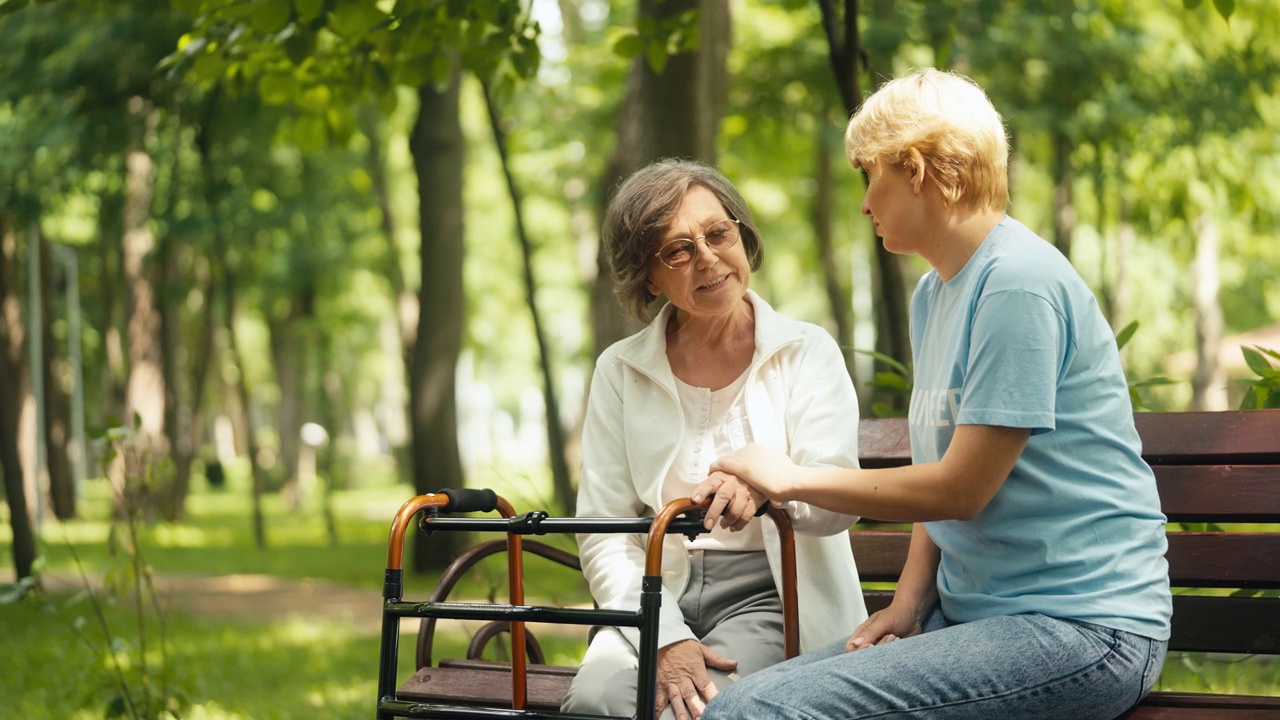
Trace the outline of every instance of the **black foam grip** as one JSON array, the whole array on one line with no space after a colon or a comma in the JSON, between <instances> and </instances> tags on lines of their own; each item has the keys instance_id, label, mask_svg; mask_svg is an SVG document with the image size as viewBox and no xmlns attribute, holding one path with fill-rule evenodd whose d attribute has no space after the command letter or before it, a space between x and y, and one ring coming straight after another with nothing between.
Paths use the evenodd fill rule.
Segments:
<instances>
[{"instance_id":1,"label":"black foam grip","mask_svg":"<svg viewBox=\"0 0 1280 720\"><path fill-rule=\"evenodd\" d=\"M438 494L442 494L449 498L449 504L442 510L446 512L464 513L469 512L490 512L497 508L498 497L492 489L449 488L441 490Z\"/></svg>"}]
</instances>

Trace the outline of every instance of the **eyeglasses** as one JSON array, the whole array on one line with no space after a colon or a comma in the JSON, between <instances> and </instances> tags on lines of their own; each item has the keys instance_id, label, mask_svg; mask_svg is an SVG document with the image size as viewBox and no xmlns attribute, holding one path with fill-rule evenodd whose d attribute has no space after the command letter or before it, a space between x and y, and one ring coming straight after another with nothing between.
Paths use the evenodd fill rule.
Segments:
<instances>
[{"instance_id":1,"label":"eyeglasses","mask_svg":"<svg viewBox=\"0 0 1280 720\"><path fill-rule=\"evenodd\" d=\"M733 247L741 237L740 221L732 219L717 222L707 228L704 234L692 239L686 238L679 238L668 241L654 254L664 265L673 270L678 270L690 264L697 254L697 240L705 240L707 246L713 250L720 251Z\"/></svg>"}]
</instances>

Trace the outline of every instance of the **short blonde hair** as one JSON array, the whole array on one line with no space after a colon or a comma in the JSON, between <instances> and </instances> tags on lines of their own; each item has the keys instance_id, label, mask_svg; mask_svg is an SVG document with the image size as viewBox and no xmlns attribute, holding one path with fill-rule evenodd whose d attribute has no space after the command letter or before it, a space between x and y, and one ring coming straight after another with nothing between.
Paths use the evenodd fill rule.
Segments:
<instances>
[{"instance_id":1,"label":"short blonde hair","mask_svg":"<svg viewBox=\"0 0 1280 720\"><path fill-rule=\"evenodd\" d=\"M887 82L865 101L849 122L845 135L845 154L854 168L863 168L883 162L894 164L915 161L923 162L939 187L947 204L975 210L1005 210L1009 203L1008 178L1008 142L1003 120L984 92L973 80L960 74L925 68Z\"/></svg>"}]
</instances>

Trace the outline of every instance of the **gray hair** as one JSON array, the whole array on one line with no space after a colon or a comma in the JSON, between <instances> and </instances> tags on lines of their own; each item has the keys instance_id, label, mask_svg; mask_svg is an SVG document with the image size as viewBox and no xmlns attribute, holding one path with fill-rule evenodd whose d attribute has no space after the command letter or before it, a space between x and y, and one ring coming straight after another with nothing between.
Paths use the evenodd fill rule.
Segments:
<instances>
[{"instance_id":1,"label":"gray hair","mask_svg":"<svg viewBox=\"0 0 1280 720\"><path fill-rule=\"evenodd\" d=\"M653 317L652 303L656 298L646 287L649 263L658 243L670 228L691 186L701 186L712 192L730 216L740 222L743 244L751 271L758 270L763 261L763 246L745 201L730 181L716 169L697 161L676 159L662 159L641 168L622 182L608 203L602 227L603 244L609 260L617 296L624 312L646 323Z\"/></svg>"}]
</instances>

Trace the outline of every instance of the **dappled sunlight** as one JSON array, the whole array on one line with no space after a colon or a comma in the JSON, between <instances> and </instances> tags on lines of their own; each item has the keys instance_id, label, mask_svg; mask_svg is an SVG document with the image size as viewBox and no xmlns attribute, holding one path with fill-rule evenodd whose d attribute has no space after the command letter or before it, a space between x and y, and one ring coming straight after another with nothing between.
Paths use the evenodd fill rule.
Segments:
<instances>
[{"instance_id":1,"label":"dappled sunlight","mask_svg":"<svg viewBox=\"0 0 1280 720\"><path fill-rule=\"evenodd\" d=\"M180 547L185 548L208 547L212 545L229 545L234 535L228 530L220 531L186 525L167 523L155 527L148 533L150 542L163 547Z\"/></svg>"}]
</instances>

